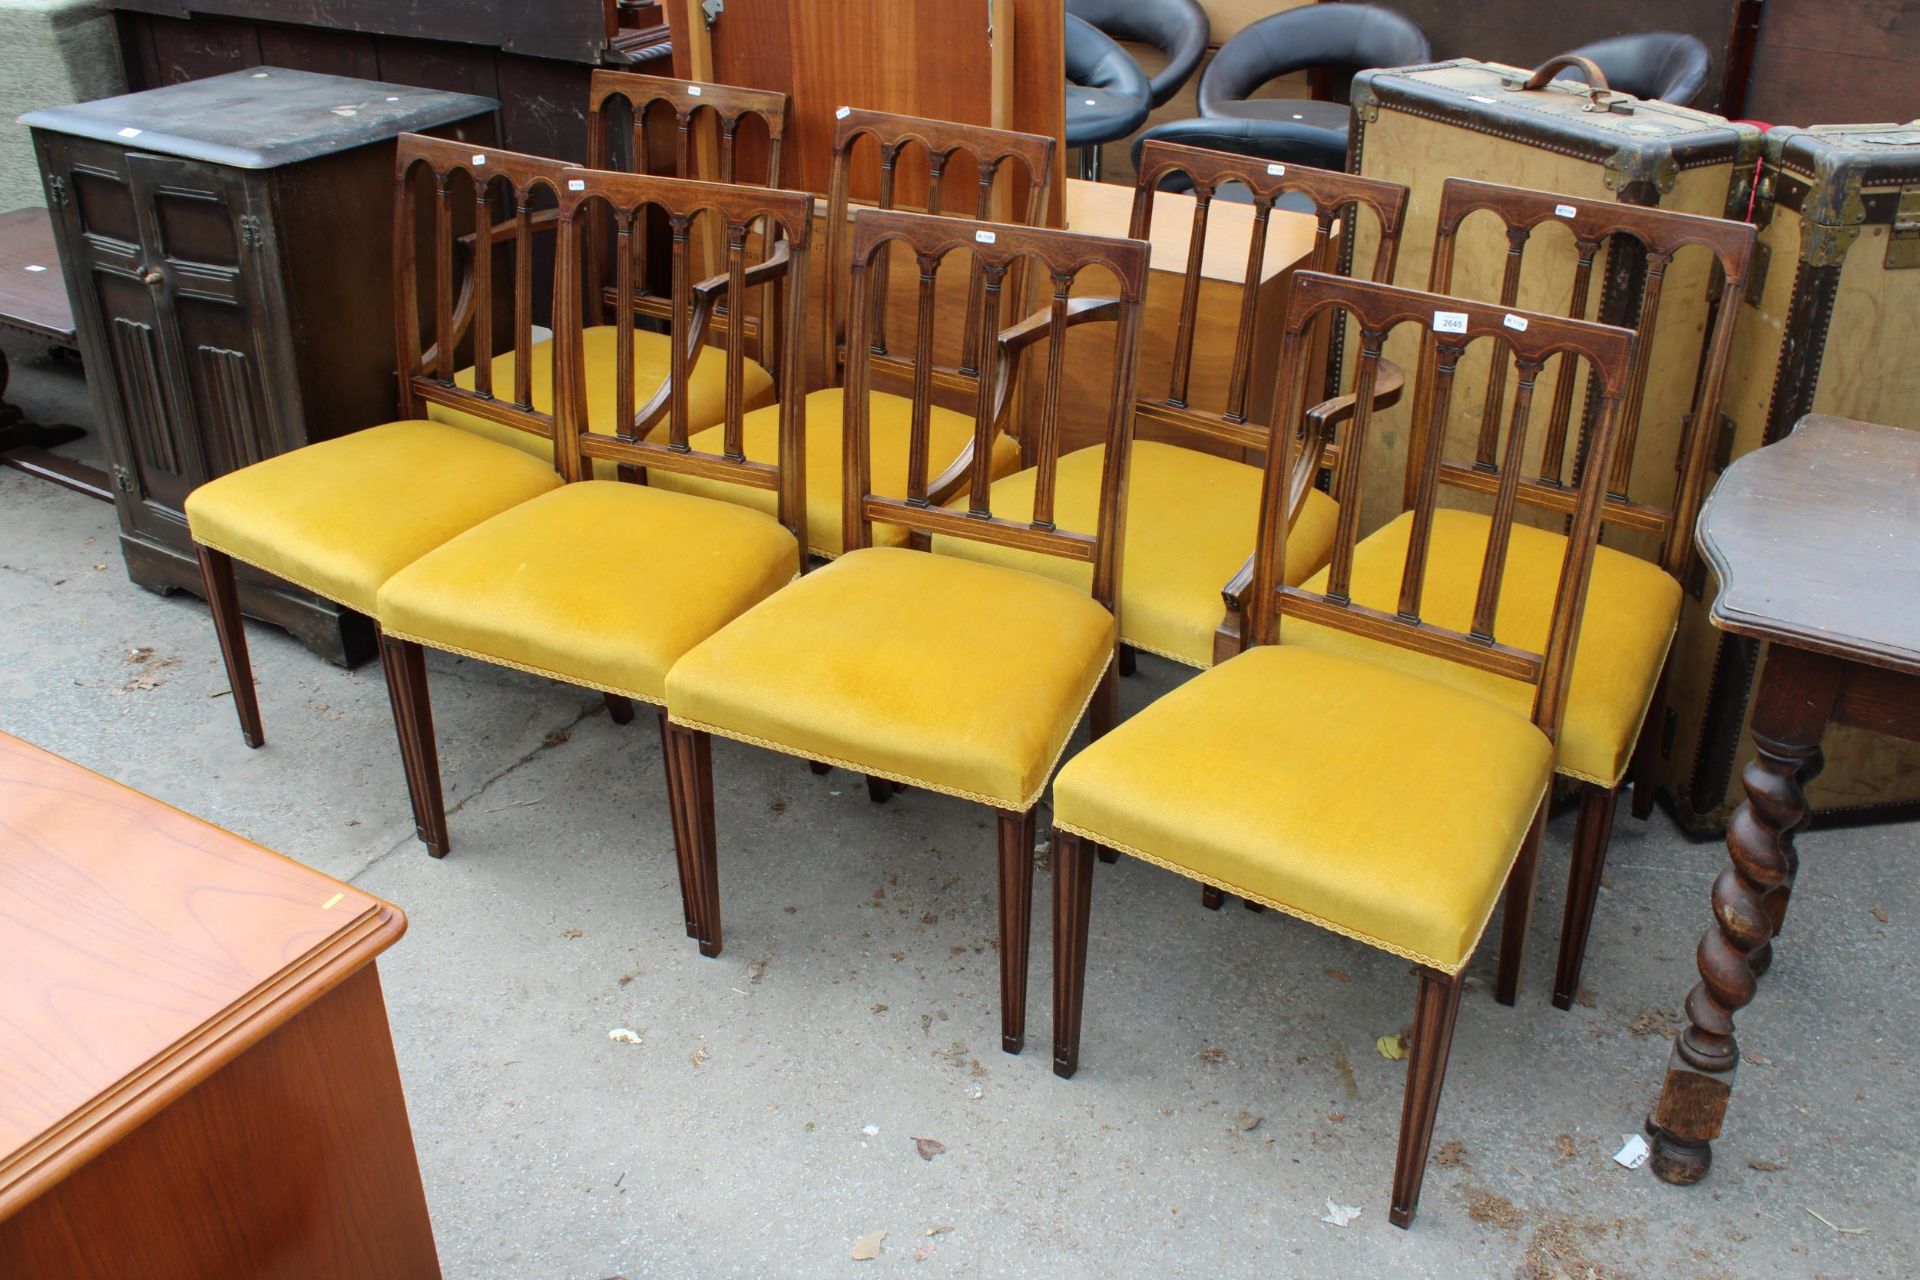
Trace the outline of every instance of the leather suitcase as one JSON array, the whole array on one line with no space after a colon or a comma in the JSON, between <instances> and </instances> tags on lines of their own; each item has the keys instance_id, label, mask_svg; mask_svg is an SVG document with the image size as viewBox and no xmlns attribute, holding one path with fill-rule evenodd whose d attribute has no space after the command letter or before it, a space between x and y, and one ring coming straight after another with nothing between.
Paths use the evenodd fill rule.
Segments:
<instances>
[{"instance_id":1,"label":"leather suitcase","mask_svg":"<svg viewBox=\"0 0 1920 1280\"><path fill-rule=\"evenodd\" d=\"M1759 131L1704 112L1592 90L1579 82L1554 80L1536 89L1522 88L1533 72L1466 58L1418 66L1364 71L1353 80L1355 120L1348 167L1359 174L1405 183L1412 191L1394 283L1415 288L1427 287L1440 186L1449 175L1596 199L1613 199L1713 216L1745 216L1759 149ZM1688 250L1667 271L1660 320L1661 339L1650 366L1629 497L1666 503L1674 494L1683 418L1689 411L1709 322L1714 269L1705 250ZM1364 481L1362 531L1378 527L1401 510L1408 402L1376 415ZM1565 314L1577 257L1571 237L1541 230L1528 242L1519 307ZM1498 299L1509 245L1494 219L1464 222L1457 243L1452 291L1479 299ZM1589 310L1591 318L1631 325L1637 315L1645 258L1636 242L1610 245ZM1480 419L1486 343L1465 357L1455 391L1457 431ZM1405 326L1387 343L1386 356L1412 374L1419 337ZM1654 555L1652 539L1610 534L1609 541L1637 554ZM1354 239L1359 261L1370 260L1375 232L1363 222ZM1358 335L1347 335L1348 360Z\"/></svg>"},{"instance_id":2,"label":"leather suitcase","mask_svg":"<svg viewBox=\"0 0 1920 1280\"><path fill-rule=\"evenodd\" d=\"M1730 362L1717 471L1733 458L1779 439L1806 413L1830 414L1920 429L1920 362L1913 353L1920 326L1920 124L1906 125L1841 125L1769 131L1754 213L1761 235ZM1704 616L1718 586L1702 566L1691 582L1672 661L1667 719L1661 727L1660 789L1684 827L1701 836L1719 831L1741 797L1739 771L1754 753L1746 728L1762 646L1714 630ZM1825 768L1806 788L1818 822L1889 818L1920 815L1920 745L1835 725L1824 740Z\"/></svg>"}]
</instances>

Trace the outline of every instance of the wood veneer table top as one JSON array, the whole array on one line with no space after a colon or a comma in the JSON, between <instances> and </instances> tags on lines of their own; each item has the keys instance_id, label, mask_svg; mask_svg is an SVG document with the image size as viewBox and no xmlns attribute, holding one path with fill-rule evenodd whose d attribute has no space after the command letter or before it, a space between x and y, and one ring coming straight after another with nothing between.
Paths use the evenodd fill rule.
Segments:
<instances>
[{"instance_id":1,"label":"wood veneer table top","mask_svg":"<svg viewBox=\"0 0 1920 1280\"><path fill-rule=\"evenodd\" d=\"M49 214L44 208L23 208L0 213L0 326L24 330L68 344L75 340L74 322Z\"/></svg>"},{"instance_id":2,"label":"wood veneer table top","mask_svg":"<svg viewBox=\"0 0 1920 1280\"><path fill-rule=\"evenodd\" d=\"M1728 468L1708 498L1697 525L1697 541L1722 585L1709 619L1724 630L1912 674L1920 674L1920 431L1810 414L1785 439L1741 457Z\"/></svg>"},{"instance_id":3,"label":"wood veneer table top","mask_svg":"<svg viewBox=\"0 0 1920 1280\"><path fill-rule=\"evenodd\" d=\"M1254 219L1253 205L1217 198L1211 203L1202 264L1202 277L1239 285L1245 277ZM1130 224L1134 187L1069 178L1065 184L1066 229L1091 234L1126 237ZM1150 269L1177 275L1185 274L1195 202L1191 194L1157 191L1150 234ZM1269 280L1301 262L1312 252L1316 227L1313 214L1276 207L1271 214L1264 254L1262 281Z\"/></svg>"},{"instance_id":4,"label":"wood veneer table top","mask_svg":"<svg viewBox=\"0 0 1920 1280\"><path fill-rule=\"evenodd\" d=\"M380 900L9 736L0 733L0 1217L1 1221L363 966L405 932L404 914Z\"/></svg>"}]
</instances>

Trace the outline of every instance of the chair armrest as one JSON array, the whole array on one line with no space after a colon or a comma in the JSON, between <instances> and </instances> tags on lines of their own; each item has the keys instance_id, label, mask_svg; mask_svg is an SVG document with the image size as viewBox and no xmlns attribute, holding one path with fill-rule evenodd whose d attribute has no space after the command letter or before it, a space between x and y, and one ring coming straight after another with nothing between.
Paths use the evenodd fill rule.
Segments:
<instances>
[{"instance_id":1,"label":"chair armrest","mask_svg":"<svg viewBox=\"0 0 1920 1280\"><path fill-rule=\"evenodd\" d=\"M1002 329L997 336L992 406L993 422L997 428L1004 418L1020 353L1045 338L1051 331L1051 308L1041 308L1012 326ZM1118 320L1120 312L1120 298L1107 296L1072 297L1067 302L1065 323L1068 328L1090 322Z\"/></svg>"},{"instance_id":2,"label":"chair armrest","mask_svg":"<svg viewBox=\"0 0 1920 1280\"><path fill-rule=\"evenodd\" d=\"M744 287L751 288L768 284L785 276L791 264L791 243L783 239L764 260L744 270ZM707 300L710 311L723 298L730 276L723 272L693 285L691 291L696 300Z\"/></svg>"}]
</instances>

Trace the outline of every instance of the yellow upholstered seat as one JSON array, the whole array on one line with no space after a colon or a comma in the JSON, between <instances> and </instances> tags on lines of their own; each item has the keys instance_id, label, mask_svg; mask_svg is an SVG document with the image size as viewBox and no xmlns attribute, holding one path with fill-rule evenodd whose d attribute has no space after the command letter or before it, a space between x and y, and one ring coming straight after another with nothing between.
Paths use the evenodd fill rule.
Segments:
<instances>
[{"instance_id":1,"label":"yellow upholstered seat","mask_svg":"<svg viewBox=\"0 0 1920 1280\"><path fill-rule=\"evenodd\" d=\"M1343 655L1285 644L1258 646L1198 676L1140 711L1065 764L1054 786L1055 826L1448 973L1461 969L1483 931L1551 777L1552 744L1526 717L1473 694Z\"/></svg>"},{"instance_id":2,"label":"yellow upholstered seat","mask_svg":"<svg viewBox=\"0 0 1920 1280\"><path fill-rule=\"evenodd\" d=\"M750 611L688 654L668 676L668 708L674 723L1022 812L1036 800L1107 665L1113 644L1113 617L1086 595L1039 576L900 548L865 548L815 570Z\"/></svg>"},{"instance_id":3,"label":"yellow upholstered seat","mask_svg":"<svg viewBox=\"0 0 1920 1280\"><path fill-rule=\"evenodd\" d=\"M1251 552L1257 530L1262 471L1246 464L1162 442L1138 441L1134 445L1126 500L1127 526L1119 596L1121 638L1131 645L1198 668L1212 666L1214 634L1223 617L1222 589L1241 568ZM1061 528L1090 532L1096 527L1104 446L1093 446L1060 458L1056 479L1055 522ZM1289 535L1285 581L1295 585L1327 563L1338 509L1331 498L1315 489ZM934 552L1025 569L1089 590L1091 567L1061 558L958 538L935 537ZM995 483L990 506L997 517L1030 519L1037 472L1025 469ZM952 505L966 507L964 494Z\"/></svg>"},{"instance_id":4,"label":"yellow upholstered seat","mask_svg":"<svg viewBox=\"0 0 1920 1280\"><path fill-rule=\"evenodd\" d=\"M585 328L581 335L589 428L597 433L617 434L617 325L604 325ZM695 430L719 421L725 416L725 352L704 348L693 366L688 385L688 421ZM434 421L449 423L525 451L551 464L554 453L550 438L512 428L454 408L430 404L427 415ZM636 412L659 388L671 374L671 341L668 335L636 329L633 335ZM532 345L530 391L533 408L543 413L552 413L553 393L551 338ZM743 361L743 403L748 411L772 403L775 391L771 375L759 363ZM497 399L510 400L514 389L515 353L510 349L492 359L492 389ZM473 367L455 372L455 385L471 390L476 383ZM596 459L596 475L610 479L616 474L616 464ZM661 436L667 427L664 415L650 436Z\"/></svg>"},{"instance_id":5,"label":"yellow upholstered seat","mask_svg":"<svg viewBox=\"0 0 1920 1280\"><path fill-rule=\"evenodd\" d=\"M614 480L572 483L457 536L390 579L379 592L378 615L387 635L651 702L664 702L666 673L685 652L796 576L799 550L790 531L762 513Z\"/></svg>"},{"instance_id":6,"label":"yellow upholstered seat","mask_svg":"<svg viewBox=\"0 0 1920 1280\"><path fill-rule=\"evenodd\" d=\"M832 559L843 551L843 388L830 388L812 392L805 400L807 543L811 554ZM870 458L874 492L891 496L905 496L912 401L882 391L870 393ZM929 418L929 481L938 476L972 439L975 424L970 416L933 406ZM772 513L775 499L771 492L689 475L662 473L649 479L663 488L738 502ZM752 461L777 462L778 407L771 406L744 416L744 455ZM1008 474L1019 466L1019 444L1001 432L993 442L992 466L995 477ZM721 453L724 427L714 427L689 441L696 451ZM901 545L907 533L897 526L875 524L872 537L875 545Z\"/></svg>"},{"instance_id":7,"label":"yellow upholstered seat","mask_svg":"<svg viewBox=\"0 0 1920 1280\"><path fill-rule=\"evenodd\" d=\"M1677 624L1681 595L1679 584L1655 565L1602 545L1594 561L1558 746L1558 771L1611 789L1623 778ZM1562 535L1515 523L1494 627L1496 640L1537 654L1544 649L1566 544ZM1421 609L1423 619L1464 633L1470 625L1490 522L1483 514L1440 508L1435 514ZM1400 647L1289 618L1281 623L1281 640L1352 654L1427 678L1448 682L1529 714L1535 692L1530 685ZM1351 597L1355 603L1390 612L1396 610L1412 517L1406 512L1356 545ZM1324 589L1324 572L1305 584L1310 591Z\"/></svg>"},{"instance_id":8,"label":"yellow upholstered seat","mask_svg":"<svg viewBox=\"0 0 1920 1280\"><path fill-rule=\"evenodd\" d=\"M527 454L437 422L407 420L381 425L273 457L203 484L189 495L184 505L193 541L363 613L373 614L377 589L388 577L445 541L501 512L556 488L561 482L550 466Z\"/></svg>"}]
</instances>

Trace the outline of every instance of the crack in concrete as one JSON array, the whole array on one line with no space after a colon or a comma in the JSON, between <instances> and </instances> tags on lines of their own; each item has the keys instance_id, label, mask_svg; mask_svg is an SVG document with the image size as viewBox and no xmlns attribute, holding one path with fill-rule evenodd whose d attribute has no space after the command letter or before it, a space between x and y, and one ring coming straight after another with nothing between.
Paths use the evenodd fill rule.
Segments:
<instances>
[{"instance_id":1,"label":"crack in concrete","mask_svg":"<svg viewBox=\"0 0 1920 1280\"><path fill-rule=\"evenodd\" d=\"M589 705L570 721L546 732L542 737L541 744L487 778L447 810L449 825L455 815L486 794L494 785L554 747L564 745L565 739L558 743L550 742L556 733L570 733L587 719L607 711L602 700ZM338 878L349 884L359 884L361 877L402 849L418 842L418 835L409 824L404 835L388 849L373 856L350 874Z\"/></svg>"}]
</instances>

